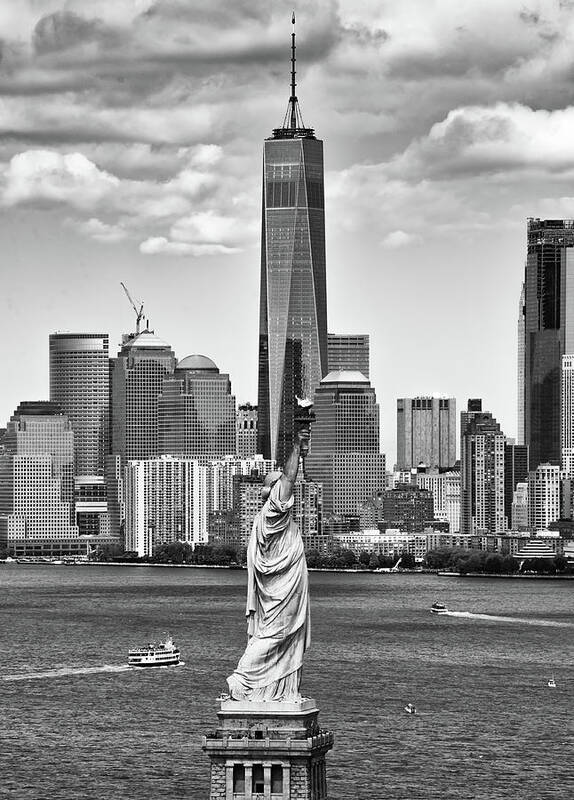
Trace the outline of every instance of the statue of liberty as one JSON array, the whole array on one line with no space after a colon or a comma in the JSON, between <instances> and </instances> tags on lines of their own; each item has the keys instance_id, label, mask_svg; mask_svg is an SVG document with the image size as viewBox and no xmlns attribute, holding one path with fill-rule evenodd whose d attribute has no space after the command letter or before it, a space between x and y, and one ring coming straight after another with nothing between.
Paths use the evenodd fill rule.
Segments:
<instances>
[{"instance_id":1,"label":"statue of liberty","mask_svg":"<svg viewBox=\"0 0 574 800\"><path fill-rule=\"evenodd\" d=\"M255 519L247 550L248 583L246 612L248 624L248 643L235 671L227 679L231 697L236 700L297 702L300 698L299 691L304 653L310 643L310 615L307 567L301 535L293 519L293 488L298 472L300 454L305 455L308 448L309 428L299 431L292 452L287 461L283 472L273 471L266 476L262 489L263 506Z\"/></svg>"}]
</instances>

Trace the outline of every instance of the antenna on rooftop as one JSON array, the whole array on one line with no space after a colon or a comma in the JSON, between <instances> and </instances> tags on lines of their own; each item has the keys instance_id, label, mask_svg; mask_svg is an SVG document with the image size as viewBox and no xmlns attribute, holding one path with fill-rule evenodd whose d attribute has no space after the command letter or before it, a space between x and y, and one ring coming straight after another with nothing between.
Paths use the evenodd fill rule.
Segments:
<instances>
[{"instance_id":1,"label":"antenna on rooftop","mask_svg":"<svg viewBox=\"0 0 574 800\"><path fill-rule=\"evenodd\" d=\"M131 296L126 286L123 282L120 282L122 287L130 302L133 308L136 313L136 335L140 334L140 323L143 317L143 311L144 305L142 301L140 304L139 309Z\"/></svg>"},{"instance_id":2,"label":"antenna on rooftop","mask_svg":"<svg viewBox=\"0 0 574 800\"><path fill-rule=\"evenodd\" d=\"M297 108L296 85L296 43L295 20L295 14L293 10L292 19L292 25L293 27L291 36L292 40L291 53L291 90L290 105L291 109L290 120L290 126L293 131L297 128Z\"/></svg>"}]
</instances>

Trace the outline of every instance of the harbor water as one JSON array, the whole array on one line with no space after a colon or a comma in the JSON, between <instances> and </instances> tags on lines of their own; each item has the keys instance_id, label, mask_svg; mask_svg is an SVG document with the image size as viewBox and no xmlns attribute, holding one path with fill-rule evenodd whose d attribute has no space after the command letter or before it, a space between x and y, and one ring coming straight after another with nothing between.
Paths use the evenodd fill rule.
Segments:
<instances>
[{"instance_id":1,"label":"harbor water","mask_svg":"<svg viewBox=\"0 0 574 800\"><path fill-rule=\"evenodd\" d=\"M335 746L326 759L330 800L551 800L574 796L574 648L573 581L447 578L430 575L334 573L311 573L312 643L304 664L303 693L318 701L321 725L335 732ZM201 749L201 735L215 727L216 701L245 646L245 572L219 569L1 564L0 569L0 752L3 762L0 795L16 800L146 800L150 798L208 800L209 764ZM146 670L126 668L127 650L170 634L181 649L185 666ZM450 614L432 615L429 606L437 600L446 604ZM405 713L407 703L416 705L417 714ZM546 685L554 676L557 688Z\"/></svg>"}]
</instances>

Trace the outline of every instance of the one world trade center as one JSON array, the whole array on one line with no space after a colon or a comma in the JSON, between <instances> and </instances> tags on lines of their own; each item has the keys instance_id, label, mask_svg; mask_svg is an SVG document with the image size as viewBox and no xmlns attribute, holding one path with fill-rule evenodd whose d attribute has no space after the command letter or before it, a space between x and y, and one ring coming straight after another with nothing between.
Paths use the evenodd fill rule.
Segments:
<instances>
[{"instance_id":1,"label":"one world trade center","mask_svg":"<svg viewBox=\"0 0 574 800\"><path fill-rule=\"evenodd\" d=\"M259 452L283 465L292 445L297 397L310 399L327 369L327 331L323 145L315 136L314 129L304 127L295 91L295 32L292 32L291 95L282 127L275 129L272 136L264 142L262 220L258 414Z\"/></svg>"}]
</instances>

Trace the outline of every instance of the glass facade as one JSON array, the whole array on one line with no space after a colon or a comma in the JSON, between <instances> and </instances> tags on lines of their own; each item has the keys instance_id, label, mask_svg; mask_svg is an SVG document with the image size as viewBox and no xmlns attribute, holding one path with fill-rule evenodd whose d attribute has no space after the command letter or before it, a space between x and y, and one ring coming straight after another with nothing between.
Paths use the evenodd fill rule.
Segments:
<instances>
[{"instance_id":1,"label":"glass facade","mask_svg":"<svg viewBox=\"0 0 574 800\"><path fill-rule=\"evenodd\" d=\"M284 133L264 142L259 364L259 452L283 465L292 445L296 403L295 396L311 397L327 369L327 328L323 159L323 146L310 130L294 131L294 138L285 138Z\"/></svg>"},{"instance_id":2,"label":"glass facade","mask_svg":"<svg viewBox=\"0 0 574 800\"><path fill-rule=\"evenodd\" d=\"M66 334L50 334L49 341L50 400L58 404L69 419L73 427L75 440L75 471L77 476L104 476L104 458L108 448L109 385L109 338L107 334L70 333Z\"/></svg>"},{"instance_id":3,"label":"glass facade","mask_svg":"<svg viewBox=\"0 0 574 800\"><path fill-rule=\"evenodd\" d=\"M530 463L533 468L544 462L559 464L561 456L561 357L574 351L574 220L551 220L529 219L527 233L527 254L524 289L524 423L525 443L530 447Z\"/></svg>"},{"instance_id":4,"label":"glass facade","mask_svg":"<svg viewBox=\"0 0 574 800\"><path fill-rule=\"evenodd\" d=\"M336 334L328 333L328 367L329 371L351 370L360 372L367 378L369 378L369 334Z\"/></svg>"}]
</instances>

